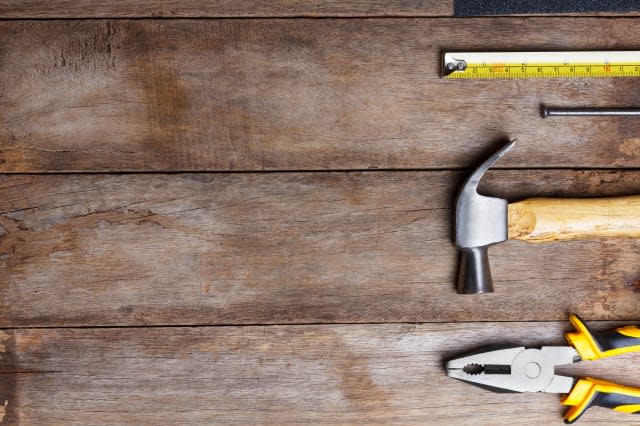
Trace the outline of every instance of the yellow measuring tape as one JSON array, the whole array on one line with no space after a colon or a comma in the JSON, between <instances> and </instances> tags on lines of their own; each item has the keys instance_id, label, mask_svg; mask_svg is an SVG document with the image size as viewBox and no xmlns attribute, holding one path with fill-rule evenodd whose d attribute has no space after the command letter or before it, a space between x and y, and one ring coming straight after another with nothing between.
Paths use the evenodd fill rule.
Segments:
<instances>
[{"instance_id":1,"label":"yellow measuring tape","mask_svg":"<svg viewBox=\"0 0 640 426\"><path fill-rule=\"evenodd\" d=\"M593 78L622 77L640 77L640 51L558 51L556 52L446 52L443 56L443 77L451 79L494 79L517 78Z\"/></svg>"}]
</instances>

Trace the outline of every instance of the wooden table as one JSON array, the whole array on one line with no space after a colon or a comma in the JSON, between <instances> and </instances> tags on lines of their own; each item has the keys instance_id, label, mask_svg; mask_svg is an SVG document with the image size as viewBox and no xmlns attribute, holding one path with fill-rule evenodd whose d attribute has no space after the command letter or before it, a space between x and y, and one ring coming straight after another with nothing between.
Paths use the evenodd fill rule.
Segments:
<instances>
[{"instance_id":1,"label":"wooden table","mask_svg":"<svg viewBox=\"0 0 640 426\"><path fill-rule=\"evenodd\" d=\"M626 16L453 18L449 1L259 1L0 1L0 300L0 415L6 424L84 425L89 424L560 424L562 411L557 395L494 394L445 377L443 359L486 343L561 344L568 312L577 312L597 330L640 319L640 242L622 239L534 245L513 241L491 248L496 293L466 297L455 293L457 254L450 241L453 197L467 170L507 138L517 137L520 145L489 173L482 189L512 200L534 195L567 196L640 194L640 121L632 118L539 118L540 104L621 106L640 105L640 79L449 81L438 78L442 50L595 49L639 49L640 20ZM633 354L567 369L632 385L640 384L639 355ZM593 407L580 422L640 424L640 418Z\"/></svg>"}]
</instances>

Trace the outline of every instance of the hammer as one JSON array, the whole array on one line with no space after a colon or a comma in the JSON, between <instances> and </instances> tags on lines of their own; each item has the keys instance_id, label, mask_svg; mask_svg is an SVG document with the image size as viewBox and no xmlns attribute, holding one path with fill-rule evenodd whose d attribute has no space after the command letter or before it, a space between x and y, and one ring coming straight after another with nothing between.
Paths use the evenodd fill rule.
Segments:
<instances>
[{"instance_id":1,"label":"hammer","mask_svg":"<svg viewBox=\"0 0 640 426\"><path fill-rule=\"evenodd\" d=\"M461 254L457 287L458 293L469 294L492 292L493 288L488 255L489 246L511 239L533 242L546 242L568 240L583 240L604 237L640 237L640 196L632 196L584 199L532 198L509 204L507 200L481 195L477 190L480 181L485 173L514 146L516 140L512 140L484 162L464 183L456 199L455 214L455 243Z\"/></svg>"}]
</instances>

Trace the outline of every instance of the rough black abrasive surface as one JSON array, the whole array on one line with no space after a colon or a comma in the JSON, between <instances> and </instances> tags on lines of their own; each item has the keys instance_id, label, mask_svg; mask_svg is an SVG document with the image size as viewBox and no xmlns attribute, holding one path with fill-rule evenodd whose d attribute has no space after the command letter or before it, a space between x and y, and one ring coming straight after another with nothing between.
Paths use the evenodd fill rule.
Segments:
<instances>
[{"instance_id":1,"label":"rough black abrasive surface","mask_svg":"<svg viewBox=\"0 0 640 426\"><path fill-rule=\"evenodd\" d=\"M636 0L574 0L568 1L548 0L454 0L454 12L455 16L475 16L498 15L525 14L540 14L586 12L625 12L640 11L640 1Z\"/></svg>"}]
</instances>

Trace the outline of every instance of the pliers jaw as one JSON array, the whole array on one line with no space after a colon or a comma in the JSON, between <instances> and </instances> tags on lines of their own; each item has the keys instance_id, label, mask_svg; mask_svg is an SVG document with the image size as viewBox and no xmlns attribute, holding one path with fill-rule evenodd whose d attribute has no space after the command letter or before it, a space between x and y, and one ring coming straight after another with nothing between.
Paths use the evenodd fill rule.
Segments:
<instances>
[{"instance_id":1,"label":"pliers jaw","mask_svg":"<svg viewBox=\"0 0 640 426\"><path fill-rule=\"evenodd\" d=\"M572 377L555 375L555 366L569 364L581 359L573 347L561 346L552 346L535 349L528 349L521 346L482 351L450 360L446 364L447 376L468 382L495 392L536 392L569 393L575 381Z\"/></svg>"}]
</instances>

